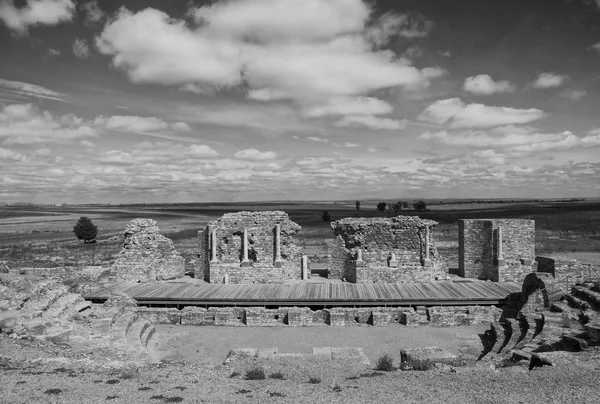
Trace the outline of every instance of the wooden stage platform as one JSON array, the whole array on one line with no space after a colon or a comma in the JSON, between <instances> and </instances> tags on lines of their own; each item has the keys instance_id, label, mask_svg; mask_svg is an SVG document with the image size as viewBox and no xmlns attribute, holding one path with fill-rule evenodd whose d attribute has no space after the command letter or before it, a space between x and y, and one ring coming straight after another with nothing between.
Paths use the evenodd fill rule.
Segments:
<instances>
[{"instance_id":1,"label":"wooden stage platform","mask_svg":"<svg viewBox=\"0 0 600 404\"><path fill-rule=\"evenodd\" d=\"M86 300L104 301L114 292L121 292L135 299L141 305L253 306L398 306L421 305L488 305L503 304L508 294L521 291L521 284L512 282L497 283L474 280L462 280L458 281L439 281L424 283L309 283L279 284L197 284L171 282L153 283L134 283L122 282L111 284L85 295Z\"/></svg>"}]
</instances>

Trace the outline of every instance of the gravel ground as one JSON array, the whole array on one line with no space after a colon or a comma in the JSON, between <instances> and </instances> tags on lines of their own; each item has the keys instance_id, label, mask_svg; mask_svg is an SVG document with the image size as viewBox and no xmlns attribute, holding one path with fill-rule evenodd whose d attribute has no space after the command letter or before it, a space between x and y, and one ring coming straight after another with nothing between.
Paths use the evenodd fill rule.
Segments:
<instances>
[{"instance_id":1,"label":"gravel ground","mask_svg":"<svg viewBox=\"0 0 600 404\"><path fill-rule=\"evenodd\" d=\"M255 364L271 368L266 373L279 370L286 374L286 379L244 380L244 373L231 377L236 368L232 366L175 362L136 367L109 354L86 357L71 351L66 347L23 340L15 340L0 335L0 403L176 403L270 403L282 402L305 403L369 403L373 402L436 403L600 403L600 351L593 347L589 353L575 355L580 360L566 367L542 367L529 372L526 368L517 366L495 370L484 367L458 368L454 371L402 372L376 372L352 361L343 360L286 362L273 361ZM317 384L308 383L307 375L320 374L324 376L322 382Z\"/></svg>"}]
</instances>

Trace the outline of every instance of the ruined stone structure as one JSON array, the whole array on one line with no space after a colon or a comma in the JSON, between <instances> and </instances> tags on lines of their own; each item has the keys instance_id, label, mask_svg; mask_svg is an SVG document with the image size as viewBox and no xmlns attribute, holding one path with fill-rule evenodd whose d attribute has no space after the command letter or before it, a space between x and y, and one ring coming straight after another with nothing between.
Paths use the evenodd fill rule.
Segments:
<instances>
[{"instance_id":1,"label":"ruined stone structure","mask_svg":"<svg viewBox=\"0 0 600 404\"><path fill-rule=\"evenodd\" d=\"M537 256L536 259L538 272L548 273L552 275L557 279L563 279L568 277L571 284L589 279L597 279L600 272L600 263L582 261L571 258L563 257L547 257Z\"/></svg>"},{"instance_id":2,"label":"ruined stone structure","mask_svg":"<svg viewBox=\"0 0 600 404\"><path fill-rule=\"evenodd\" d=\"M399 216L391 218L346 218L330 223L337 240L330 244L331 263L329 273L330 278L344 279L350 282L360 283L379 282L412 282L429 281L448 276L446 264L439 256L431 232L437 222L413 216Z\"/></svg>"},{"instance_id":3,"label":"ruined stone structure","mask_svg":"<svg viewBox=\"0 0 600 404\"><path fill-rule=\"evenodd\" d=\"M294 243L294 235L300 230L300 226L289 219L288 215L280 210L270 212L239 212L226 214L216 221L211 221L204 230L199 231L199 262L195 276L212 283L281 283L289 280L302 279L301 261L298 247Z\"/></svg>"},{"instance_id":4,"label":"ruined stone structure","mask_svg":"<svg viewBox=\"0 0 600 404\"><path fill-rule=\"evenodd\" d=\"M184 276L185 260L175 249L171 240L161 235L155 221L150 219L134 219L128 225L125 230L123 246L111 269L119 280L138 282L148 282L180 278Z\"/></svg>"},{"instance_id":5,"label":"ruined stone structure","mask_svg":"<svg viewBox=\"0 0 600 404\"><path fill-rule=\"evenodd\" d=\"M459 219L459 276L470 278L503 282L512 281L521 282L527 274L536 270L535 253L535 224L534 220L512 219Z\"/></svg>"}]
</instances>

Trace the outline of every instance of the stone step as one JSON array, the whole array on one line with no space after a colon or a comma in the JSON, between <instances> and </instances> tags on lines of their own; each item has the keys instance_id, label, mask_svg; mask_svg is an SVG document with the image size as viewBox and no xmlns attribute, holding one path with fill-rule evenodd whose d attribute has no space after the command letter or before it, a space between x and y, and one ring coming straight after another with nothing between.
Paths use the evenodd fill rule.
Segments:
<instances>
[{"instance_id":1,"label":"stone step","mask_svg":"<svg viewBox=\"0 0 600 404\"><path fill-rule=\"evenodd\" d=\"M517 360L525 360L530 361L533 353L518 349L514 349L509 352L509 355L510 353L512 359Z\"/></svg>"},{"instance_id":2,"label":"stone step","mask_svg":"<svg viewBox=\"0 0 600 404\"><path fill-rule=\"evenodd\" d=\"M583 310L587 310L591 309L591 305L587 302L577 297L572 294L566 294L565 297L570 306L579 309Z\"/></svg>"},{"instance_id":3,"label":"stone step","mask_svg":"<svg viewBox=\"0 0 600 404\"><path fill-rule=\"evenodd\" d=\"M127 345L127 333L130 327L136 320L138 316L137 313L130 311L125 311L115 322L111 327L112 339L116 344L121 345Z\"/></svg>"},{"instance_id":4,"label":"stone step","mask_svg":"<svg viewBox=\"0 0 600 404\"><path fill-rule=\"evenodd\" d=\"M572 312L574 310L564 301L555 301L557 302L553 302L550 306L550 311L558 313L568 312Z\"/></svg>"},{"instance_id":5,"label":"stone step","mask_svg":"<svg viewBox=\"0 0 600 404\"><path fill-rule=\"evenodd\" d=\"M46 290L45 294L36 299L30 299L24 303L21 309L23 311L31 311L34 313L34 317L39 317L57 300L67 292L67 288L59 288L57 289Z\"/></svg>"},{"instance_id":6,"label":"stone step","mask_svg":"<svg viewBox=\"0 0 600 404\"><path fill-rule=\"evenodd\" d=\"M500 350L505 344L510 337L511 336L506 334L511 332L510 331L509 327L505 328L501 323L497 322L493 322L490 326L491 335L493 336L494 342L491 348L480 360L491 360Z\"/></svg>"},{"instance_id":7,"label":"stone step","mask_svg":"<svg viewBox=\"0 0 600 404\"><path fill-rule=\"evenodd\" d=\"M526 330L521 328L521 322L517 320L513 319L507 319L506 324L510 327L511 331L510 337L505 345L501 349L499 353L504 354L508 353L526 333Z\"/></svg>"},{"instance_id":8,"label":"stone step","mask_svg":"<svg viewBox=\"0 0 600 404\"><path fill-rule=\"evenodd\" d=\"M145 347L142 342L142 336L144 333L152 324L149 320L142 318L138 317L129 328L127 335L127 340L129 345L134 348L135 352L142 354L147 355L148 353Z\"/></svg>"},{"instance_id":9,"label":"stone step","mask_svg":"<svg viewBox=\"0 0 600 404\"><path fill-rule=\"evenodd\" d=\"M563 334L564 343L568 344L572 348L576 351L580 351L584 350L588 347L587 334L579 332L572 332L570 333Z\"/></svg>"},{"instance_id":10,"label":"stone step","mask_svg":"<svg viewBox=\"0 0 600 404\"><path fill-rule=\"evenodd\" d=\"M81 295L68 293L62 295L50 305L46 311L42 315L43 318L53 319L64 318L69 316L78 312L74 309L78 304L83 302L84 300Z\"/></svg>"},{"instance_id":11,"label":"stone step","mask_svg":"<svg viewBox=\"0 0 600 404\"><path fill-rule=\"evenodd\" d=\"M600 293L591 290L583 286L573 286L571 293L580 299L584 300L589 303L592 308L596 309L600 308Z\"/></svg>"},{"instance_id":12,"label":"stone step","mask_svg":"<svg viewBox=\"0 0 600 404\"><path fill-rule=\"evenodd\" d=\"M515 344L514 349L523 349L534 337L537 331L542 317L534 314L521 312L518 317L521 324L521 328L525 330L525 335Z\"/></svg>"},{"instance_id":13,"label":"stone step","mask_svg":"<svg viewBox=\"0 0 600 404\"><path fill-rule=\"evenodd\" d=\"M154 325L150 324L143 331L140 339L141 343L144 348L147 348L148 344L153 336L156 330Z\"/></svg>"}]
</instances>

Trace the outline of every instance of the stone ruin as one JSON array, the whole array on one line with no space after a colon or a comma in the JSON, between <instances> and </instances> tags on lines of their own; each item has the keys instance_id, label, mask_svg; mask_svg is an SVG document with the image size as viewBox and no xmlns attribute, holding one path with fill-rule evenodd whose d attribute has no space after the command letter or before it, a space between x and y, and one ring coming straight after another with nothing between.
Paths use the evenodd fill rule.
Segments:
<instances>
[{"instance_id":1,"label":"stone ruin","mask_svg":"<svg viewBox=\"0 0 600 404\"><path fill-rule=\"evenodd\" d=\"M300 263L300 248L295 245L294 236L300 229L299 225L289 219L287 213L281 211L249 212L244 211L224 214L220 219L210 222L205 229L199 231L199 262L195 276L212 283L279 283L302 278L302 271Z\"/></svg>"},{"instance_id":2,"label":"stone ruin","mask_svg":"<svg viewBox=\"0 0 600 404\"><path fill-rule=\"evenodd\" d=\"M505 282L521 282L527 274L536 271L535 250L535 221L520 219L459 219L459 277Z\"/></svg>"},{"instance_id":3,"label":"stone ruin","mask_svg":"<svg viewBox=\"0 0 600 404\"><path fill-rule=\"evenodd\" d=\"M439 256L431 232L437 222L413 216L397 216L392 218L346 218L330 223L334 234L337 238L330 246L332 264L329 274L329 278L337 278L356 283L381 282L411 282L428 281L447 277L447 265Z\"/></svg>"},{"instance_id":4,"label":"stone ruin","mask_svg":"<svg viewBox=\"0 0 600 404\"><path fill-rule=\"evenodd\" d=\"M159 233L159 229L155 221L150 219L133 219L126 228L124 235L123 246L112 267L112 271L116 276L117 280L121 280L137 282L149 282L179 278L184 276L185 266L185 260L175 249L172 241Z\"/></svg>"}]
</instances>

